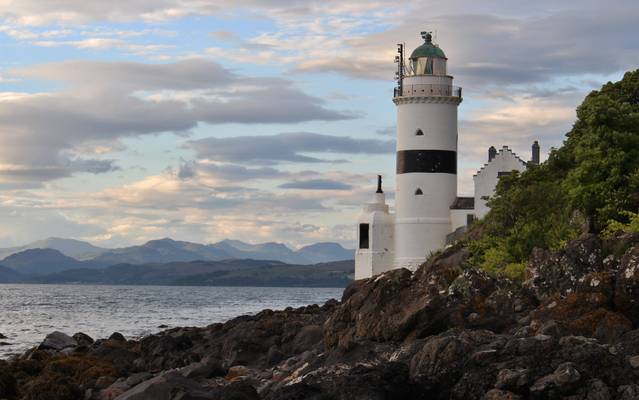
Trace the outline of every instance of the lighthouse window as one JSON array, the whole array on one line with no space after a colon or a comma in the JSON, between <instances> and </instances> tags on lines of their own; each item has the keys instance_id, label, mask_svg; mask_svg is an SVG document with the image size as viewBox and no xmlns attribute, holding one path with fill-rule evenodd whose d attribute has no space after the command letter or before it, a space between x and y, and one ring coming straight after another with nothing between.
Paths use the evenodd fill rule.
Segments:
<instances>
[{"instance_id":1,"label":"lighthouse window","mask_svg":"<svg viewBox=\"0 0 639 400\"><path fill-rule=\"evenodd\" d=\"M424 134L422 130L421 129L417 129L416 133L414 134L417 136L423 136Z\"/></svg>"},{"instance_id":2,"label":"lighthouse window","mask_svg":"<svg viewBox=\"0 0 639 400\"><path fill-rule=\"evenodd\" d=\"M359 225L359 248L362 249L368 249L369 247L369 224L368 224L363 223Z\"/></svg>"},{"instance_id":3,"label":"lighthouse window","mask_svg":"<svg viewBox=\"0 0 639 400\"><path fill-rule=\"evenodd\" d=\"M423 190L422 192L421 188L419 188L415 191L415 195L423 195Z\"/></svg>"}]
</instances>

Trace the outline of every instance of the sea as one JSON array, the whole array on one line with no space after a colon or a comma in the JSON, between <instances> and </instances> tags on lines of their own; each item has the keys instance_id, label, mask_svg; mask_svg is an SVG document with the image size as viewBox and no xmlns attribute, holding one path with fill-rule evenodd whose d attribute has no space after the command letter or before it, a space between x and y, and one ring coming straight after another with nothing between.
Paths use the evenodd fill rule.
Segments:
<instances>
[{"instance_id":1,"label":"sea","mask_svg":"<svg viewBox=\"0 0 639 400\"><path fill-rule=\"evenodd\" d=\"M7 339L0 339L0 360L23 352L38 344L51 332L58 331L71 335L77 332L83 332L95 339L108 337L114 332L120 332L126 337L136 339L168 328L190 326L206 326L213 323L223 322L240 315L254 314L264 309L276 310L313 304L322 304L332 298L341 299L342 289L336 288L228 287L148 286L67 285L0 284L0 333L5 335Z\"/></svg>"}]
</instances>

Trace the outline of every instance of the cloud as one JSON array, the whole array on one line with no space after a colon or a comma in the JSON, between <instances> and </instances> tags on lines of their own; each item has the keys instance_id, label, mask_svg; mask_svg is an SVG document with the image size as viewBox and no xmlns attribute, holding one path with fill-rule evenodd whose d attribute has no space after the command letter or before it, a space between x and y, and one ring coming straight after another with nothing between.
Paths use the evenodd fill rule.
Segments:
<instances>
[{"instance_id":1,"label":"cloud","mask_svg":"<svg viewBox=\"0 0 639 400\"><path fill-rule=\"evenodd\" d=\"M342 182L325 179L315 179L311 180L299 181L294 181L285 183L278 186L279 188L290 189L315 190L348 190L352 189L352 186L348 184Z\"/></svg>"},{"instance_id":2,"label":"cloud","mask_svg":"<svg viewBox=\"0 0 639 400\"><path fill-rule=\"evenodd\" d=\"M241 136L225 138L210 138L188 141L185 146L194 150L198 158L235 163L277 164L285 162L321 163L343 161L312 156L308 153L333 154L386 154L392 151L395 142L372 139L357 139L346 137L302 132L300 133L284 133L266 136Z\"/></svg>"},{"instance_id":3,"label":"cloud","mask_svg":"<svg viewBox=\"0 0 639 400\"><path fill-rule=\"evenodd\" d=\"M294 123L313 120L329 121L352 118L352 114L324 108L324 100L303 93L287 80L274 78L247 77L235 74L213 62L199 59L192 59L169 64L147 64L128 62L108 62L80 61L44 64L10 71L11 75L23 79L44 79L65 83L62 91L47 93L0 93L0 130L5 132L0 139L0 164L11 164L14 171L23 171L22 178L43 181L65 177L80 170L79 163L71 160L85 154L102 154L111 150L122 150L121 138L169 132L185 135L200 123ZM117 170L112 166L107 166L104 161L93 161L90 168L88 162L84 161L84 171L93 173Z\"/></svg>"},{"instance_id":4,"label":"cloud","mask_svg":"<svg viewBox=\"0 0 639 400\"><path fill-rule=\"evenodd\" d=\"M418 33L426 28L438 33L437 40L449 58L449 71L468 88L478 89L485 86L550 83L559 78L571 75L608 74L635 68L639 57L639 44L634 38L639 11L633 0L622 0L607 8L599 1L564 2L560 5L545 0L525 5L518 2L484 2L460 1L447 4L439 2L408 2L381 12L376 10L356 19L325 9L313 8L315 13L297 22L286 16L275 17L277 27L271 31L263 31L232 49L209 49L210 53L238 61L252 58L253 62L279 64L286 63L296 72L334 72L356 78L390 80L397 66L393 63L396 43L406 42L408 54L422 43ZM366 25L379 27L367 30Z\"/></svg>"},{"instance_id":5,"label":"cloud","mask_svg":"<svg viewBox=\"0 0 639 400\"><path fill-rule=\"evenodd\" d=\"M376 134L384 136L395 136L396 134L396 127L394 124L393 126L389 126L381 128L376 130Z\"/></svg>"},{"instance_id":6,"label":"cloud","mask_svg":"<svg viewBox=\"0 0 639 400\"><path fill-rule=\"evenodd\" d=\"M155 22L173 20L192 15L207 15L231 13L238 10L249 10L262 16L266 15L283 18L298 17L324 12L340 15L356 15L388 7L376 1L352 1L326 0L322 1L312 0L276 0L266 3L256 0L156 0L152 1L140 0L113 0L109 1L93 0L62 0L54 2L46 0L0 0L0 17L16 23L31 25L86 23L96 21L105 21L122 22L136 20Z\"/></svg>"}]
</instances>

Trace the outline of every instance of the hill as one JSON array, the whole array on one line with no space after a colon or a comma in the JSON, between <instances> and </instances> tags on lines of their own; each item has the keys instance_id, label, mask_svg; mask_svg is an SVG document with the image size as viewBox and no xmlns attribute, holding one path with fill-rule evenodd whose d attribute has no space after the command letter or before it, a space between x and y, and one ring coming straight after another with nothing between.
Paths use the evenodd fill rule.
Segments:
<instances>
[{"instance_id":1,"label":"hill","mask_svg":"<svg viewBox=\"0 0 639 400\"><path fill-rule=\"evenodd\" d=\"M0 283L18 283L24 281L25 277L21 274L17 272L10 268L0 265Z\"/></svg>"},{"instance_id":2,"label":"hill","mask_svg":"<svg viewBox=\"0 0 639 400\"><path fill-rule=\"evenodd\" d=\"M104 266L100 264L92 261L79 261L73 258L66 256L57 250L49 249L28 249L10 256L1 261L0 264L24 275L30 275L34 276L51 274L71 269L86 268L99 268Z\"/></svg>"},{"instance_id":3,"label":"hill","mask_svg":"<svg viewBox=\"0 0 639 400\"><path fill-rule=\"evenodd\" d=\"M3 259L13 254L21 252L25 250L34 249L51 249L56 250L69 257L72 257L80 260L92 258L105 251L106 249L94 246L89 243L77 240L51 237L47 239L36 241L22 246L0 249L0 259Z\"/></svg>"},{"instance_id":4,"label":"hill","mask_svg":"<svg viewBox=\"0 0 639 400\"><path fill-rule=\"evenodd\" d=\"M113 265L122 263L139 264L155 263L178 262L184 262L200 260L220 260L234 258L232 255L222 249L215 248L211 246L181 241L177 241L167 238L150 241L142 245L108 250L97 256L92 260L107 265Z\"/></svg>"},{"instance_id":5,"label":"hill","mask_svg":"<svg viewBox=\"0 0 639 400\"><path fill-rule=\"evenodd\" d=\"M121 264L98 270L85 268L68 270L34 278L31 282L60 284L67 283L146 285L183 285L206 286L296 286L319 287L344 287L351 281L354 270L354 261L314 265L290 265L275 261L245 260L227 260L223 261L204 261L138 265Z\"/></svg>"}]
</instances>

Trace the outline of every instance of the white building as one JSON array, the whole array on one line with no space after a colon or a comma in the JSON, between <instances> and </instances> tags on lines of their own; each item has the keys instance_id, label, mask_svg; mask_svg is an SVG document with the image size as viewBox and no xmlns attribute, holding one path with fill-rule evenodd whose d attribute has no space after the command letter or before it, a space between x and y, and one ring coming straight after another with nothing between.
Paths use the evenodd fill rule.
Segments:
<instances>
[{"instance_id":1,"label":"white building","mask_svg":"<svg viewBox=\"0 0 639 400\"><path fill-rule=\"evenodd\" d=\"M499 177L515 170L524 171L528 165L506 146L498 151L491 146L487 163L474 175L475 197L457 197L457 108L462 101L462 89L452 85L454 78L446 73L447 59L442 49L433 43L430 33L422 32L425 43L413 51L407 64L404 63L403 46L399 45L399 56L396 60L399 64L398 83L393 100L397 107L397 146L395 214L390 214L381 185L381 175L378 179L378 187L372 202L365 205L358 219L358 245L355 258L355 279L366 278L394 268L406 268L414 270L426 260L429 254L442 248L465 230L474 219L483 217L488 211L486 201L493 194ZM539 163L539 144L534 142L532 162Z\"/></svg>"}]
</instances>

